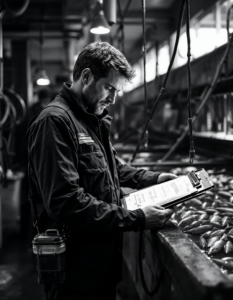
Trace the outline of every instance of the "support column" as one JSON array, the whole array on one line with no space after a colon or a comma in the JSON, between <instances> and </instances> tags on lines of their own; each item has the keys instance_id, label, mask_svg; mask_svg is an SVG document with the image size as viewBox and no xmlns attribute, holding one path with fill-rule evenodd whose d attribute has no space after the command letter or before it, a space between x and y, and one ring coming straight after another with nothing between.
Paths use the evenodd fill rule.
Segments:
<instances>
[{"instance_id":1,"label":"support column","mask_svg":"<svg viewBox=\"0 0 233 300\"><path fill-rule=\"evenodd\" d=\"M28 118L26 117L24 121L16 128L15 137L15 149L16 155L15 160L15 164L17 164L17 170L23 172L25 175L22 181L21 189L20 194L20 225L22 237L30 242L32 237L32 222L29 202L28 199L28 187L27 164L27 157L26 138L26 134L28 126ZM13 89L22 97L25 102L26 108L32 99L32 92L31 73L30 62L29 45L29 41L25 40L13 40L12 43L12 77Z\"/></svg>"}]
</instances>

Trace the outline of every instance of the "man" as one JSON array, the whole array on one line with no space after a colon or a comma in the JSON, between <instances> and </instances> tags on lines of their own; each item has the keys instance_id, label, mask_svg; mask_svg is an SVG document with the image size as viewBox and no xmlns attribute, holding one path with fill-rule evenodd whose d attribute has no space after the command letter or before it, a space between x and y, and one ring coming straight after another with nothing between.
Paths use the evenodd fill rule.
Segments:
<instances>
[{"instance_id":1,"label":"man","mask_svg":"<svg viewBox=\"0 0 233 300\"><path fill-rule=\"evenodd\" d=\"M33 119L27 134L28 151L30 163L30 173L34 198L36 199L41 231L51 228L56 228L61 230L63 225L67 226L67 254L66 283L50 286L47 295L48 299L109 300L115 299L116 286L121 277L121 234L125 231L137 231L141 229L150 229L163 226L173 213L172 209L164 209L154 206L150 206L132 211L128 211L121 206L120 187L128 187L138 189L175 178L172 174L158 173L137 169L119 162L109 140L109 135L111 120L106 109L110 104L114 104L117 93L121 90L125 81L133 79L134 73L126 59L121 52L105 42L97 42L89 45L80 53L74 67L72 84L65 83L59 95L38 115Z\"/></svg>"}]
</instances>

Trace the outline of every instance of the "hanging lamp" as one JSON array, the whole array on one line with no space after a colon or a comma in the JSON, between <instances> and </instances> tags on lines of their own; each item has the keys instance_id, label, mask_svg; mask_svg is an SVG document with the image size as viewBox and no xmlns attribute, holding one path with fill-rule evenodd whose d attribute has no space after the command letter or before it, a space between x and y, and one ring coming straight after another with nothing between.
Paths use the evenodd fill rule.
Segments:
<instances>
[{"instance_id":1,"label":"hanging lamp","mask_svg":"<svg viewBox=\"0 0 233 300\"><path fill-rule=\"evenodd\" d=\"M46 71L41 69L39 72L39 75L37 81L36 80L37 85L44 86L49 85L50 83L50 81L46 73Z\"/></svg>"},{"instance_id":2,"label":"hanging lamp","mask_svg":"<svg viewBox=\"0 0 233 300\"><path fill-rule=\"evenodd\" d=\"M98 13L94 18L92 22L90 32L93 34L106 34L110 32L110 27L105 17L103 9L103 0L99 0L100 8Z\"/></svg>"},{"instance_id":3,"label":"hanging lamp","mask_svg":"<svg viewBox=\"0 0 233 300\"><path fill-rule=\"evenodd\" d=\"M43 60L42 56L43 46L43 24L41 20L40 35L40 68L38 73L37 82L36 80L37 85L44 86L46 86L50 84L50 81L48 75L47 76L46 72L43 67Z\"/></svg>"}]
</instances>

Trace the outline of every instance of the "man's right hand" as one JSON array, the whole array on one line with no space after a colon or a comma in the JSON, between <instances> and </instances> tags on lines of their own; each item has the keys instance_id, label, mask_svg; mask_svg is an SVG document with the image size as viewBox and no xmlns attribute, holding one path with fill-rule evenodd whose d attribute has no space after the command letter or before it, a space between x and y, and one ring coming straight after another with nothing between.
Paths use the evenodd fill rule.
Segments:
<instances>
[{"instance_id":1,"label":"man's right hand","mask_svg":"<svg viewBox=\"0 0 233 300\"><path fill-rule=\"evenodd\" d=\"M170 218L174 211L172 208L169 208L165 209L164 207L153 205L149 205L142 208L142 209L145 215L145 228L143 229L150 229L161 228Z\"/></svg>"}]
</instances>

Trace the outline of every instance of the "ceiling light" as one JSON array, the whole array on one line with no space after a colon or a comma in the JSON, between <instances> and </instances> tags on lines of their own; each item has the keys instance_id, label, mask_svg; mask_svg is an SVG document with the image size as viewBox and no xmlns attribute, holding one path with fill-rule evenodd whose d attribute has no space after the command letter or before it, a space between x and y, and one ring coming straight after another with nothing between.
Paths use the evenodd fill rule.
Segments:
<instances>
[{"instance_id":1,"label":"ceiling light","mask_svg":"<svg viewBox=\"0 0 233 300\"><path fill-rule=\"evenodd\" d=\"M90 32L94 34L106 34L110 32L110 27L104 15L103 9L102 0L99 0L100 8L98 15L95 16L92 23L91 27Z\"/></svg>"},{"instance_id":2,"label":"ceiling light","mask_svg":"<svg viewBox=\"0 0 233 300\"><path fill-rule=\"evenodd\" d=\"M37 78L38 78L36 82L38 86L39 85L42 86L46 86L50 84L50 81L46 72L43 67L43 59L42 55L43 49L43 22L41 22L40 33L40 67Z\"/></svg>"},{"instance_id":3,"label":"ceiling light","mask_svg":"<svg viewBox=\"0 0 233 300\"><path fill-rule=\"evenodd\" d=\"M50 81L47 75L45 70L40 70L38 78L36 83L38 84L36 85L45 86L50 84Z\"/></svg>"}]
</instances>

